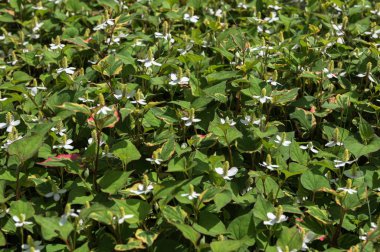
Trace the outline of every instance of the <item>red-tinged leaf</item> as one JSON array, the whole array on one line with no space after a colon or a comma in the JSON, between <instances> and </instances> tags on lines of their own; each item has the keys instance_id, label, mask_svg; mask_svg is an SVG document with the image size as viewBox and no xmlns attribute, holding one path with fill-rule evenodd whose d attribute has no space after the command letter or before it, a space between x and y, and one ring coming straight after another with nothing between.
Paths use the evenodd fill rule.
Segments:
<instances>
[{"instance_id":1,"label":"red-tinged leaf","mask_svg":"<svg viewBox=\"0 0 380 252\"><path fill-rule=\"evenodd\" d=\"M41 162L39 162L36 164L42 165L46 167L49 167L49 164L52 165L53 163L55 167L57 163L55 163L55 161L64 160L70 160L74 161L79 159L80 157L80 155L78 154L60 154L54 157L50 157L45 160ZM64 166L63 164L62 166ZM51 167L53 166L50 166Z\"/></svg>"}]
</instances>

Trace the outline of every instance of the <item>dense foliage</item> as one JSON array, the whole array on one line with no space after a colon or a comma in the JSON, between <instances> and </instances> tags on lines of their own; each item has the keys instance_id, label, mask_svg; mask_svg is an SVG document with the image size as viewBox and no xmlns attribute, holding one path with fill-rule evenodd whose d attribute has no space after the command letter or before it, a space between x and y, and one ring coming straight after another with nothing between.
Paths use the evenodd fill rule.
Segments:
<instances>
[{"instance_id":1,"label":"dense foliage","mask_svg":"<svg viewBox=\"0 0 380 252\"><path fill-rule=\"evenodd\" d=\"M255 0L251 1L155 0L126 1L120 0L9 0L0 2L0 245L4 251L122 251L131 250L166 251L379 251L380 152L379 93L380 4L365 0L297 0L289 1Z\"/></svg>"}]
</instances>

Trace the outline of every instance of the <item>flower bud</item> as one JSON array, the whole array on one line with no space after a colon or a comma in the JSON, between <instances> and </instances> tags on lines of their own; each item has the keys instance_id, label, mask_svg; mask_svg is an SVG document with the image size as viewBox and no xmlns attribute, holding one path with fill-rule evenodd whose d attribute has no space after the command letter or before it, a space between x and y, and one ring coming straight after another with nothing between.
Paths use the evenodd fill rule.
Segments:
<instances>
[{"instance_id":1,"label":"flower bud","mask_svg":"<svg viewBox=\"0 0 380 252\"><path fill-rule=\"evenodd\" d=\"M93 141L91 142L93 143L97 143L98 139L97 138L97 132L94 128L94 130L92 130L91 135Z\"/></svg>"},{"instance_id":2,"label":"flower bud","mask_svg":"<svg viewBox=\"0 0 380 252\"><path fill-rule=\"evenodd\" d=\"M261 93L262 96L266 96L266 89L264 88L262 88Z\"/></svg>"},{"instance_id":3,"label":"flower bud","mask_svg":"<svg viewBox=\"0 0 380 252\"><path fill-rule=\"evenodd\" d=\"M169 25L167 21L164 21L163 24L163 35L166 36L169 32Z\"/></svg>"},{"instance_id":4,"label":"flower bud","mask_svg":"<svg viewBox=\"0 0 380 252\"><path fill-rule=\"evenodd\" d=\"M347 26L349 20L347 16L344 16L342 22L342 30L345 30Z\"/></svg>"},{"instance_id":5,"label":"flower bud","mask_svg":"<svg viewBox=\"0 0 380 252\"><path fill-rule=\"evenodd\" d=\"M368 62L366 68L366 75L369 76L371 72L372 68L372 63L370 62Z\"/></svg>"},{"instance_id":6,"label":"flower bud","mask_svg":"<svg viewBox=\"0 0 380 252\"><path fill-rule=\"evenodd\" d=\"M280 218L283 213L283 209L282 205L279 205L276 210L276 218L279 219L280 219Z\"/></svg>"},{"instance_id":7,"label":"flower bud","mask_svg":"<svg viewBox=\"0 0 380 252\"><path fill-rule=\"evenodd\" d=\"M149 48L148 53L148 58L149 60L153 60L154 58L154 56L151 48Z\"/></svg>"},{"instance_id":8,"label":"flower bud","mask_svg":"<svg viewBox=\"0 0 380 252\"><path fill-rule=\"evenodd\" d=\"M13 120L13 114L12 116L11 112L8 112L6 115L6 124L9 125L10 125Z\"/></svg>"},{"instance_id":9,"label":"flower bud","mask_svg":"<svg viewBox=\"0 0 380 252\"><path fill-rule=\"evenodd\" d=\"M61 63L63 68L67 68L68 66L68 61L66 56L64 56Z\"/></svg>"},{"instance_id":10,"label":"flower bud","mask_svg":"<svg viewBox=\"0 0 380 252\"><path fill-rule=\"evenodd\" d=\"M270 154L267 154L266 158L266 162L269 166L270 165L272 164L272 159Z\"/></svg>"},{"instance_id":11,"label":"flower bud","mask_svg":"<svg viewBox=\"0 0 380 252\"><path fill-rule=\"evenodd\" d=\"M346 188L351 189L352 185L352 179L348 179L346 183Z\"/></svg>"},{"instance_id":12,"label":"flower bud","mask_svg":"<svg viewBox=\"0 0 380 252\"><path fill-rule=\"evenodd\" d=\"M105 106L105 99L102 93L99 93L98 96L100 106Z\"/></svg>"},{"instance_id":13,"label":"flower bud","mask_svg":"<svg viewBox=\"0 0 380 252\"><path fill-rule=\"evenodd\" d=\"M328 68L329 72L332 72L334 69L334 62L332 59L329 63Z\"/></svg>"},{"instance_id":14,"label":"flower bud","mask_svg":"<svg viewBox=\"0 0 380 252\"><path fill-rule=\"evenodd\" d=\"M90 169L86 168L83 173L83 176L86 180L89 176L89 170Z\"/></svg>"},{"instance_id":15,"label":"flower bud","mask_svg":"<svg viewBox=\"0 0 380 252\"><path fill-rule=\"evenodd\" d=\"M350 158L350 154L348 149L346 149L345 148L344 153L343 161L347 162L347 160L348 162Z\"/></svg>"},{"instance_id":16,"label":"flower bud","mask_svg":"<svg viewBox=\"0 0 380 252\"><path fill-rule=\"evenodd\" d=\"M225 161L223 167L224 174L227 174L230 166L228 161Z\"/></svg>"},{"instance_id":17,"label":"flower bud","mask_svg":"<svg viewBox=\"0 0 380 252\"><path fill-rule=\"evenodd\" d=\"M335 128L334 133L334 140L337 141L340 139L340 133L339 128Z\"/></svg>"}]
</instances>

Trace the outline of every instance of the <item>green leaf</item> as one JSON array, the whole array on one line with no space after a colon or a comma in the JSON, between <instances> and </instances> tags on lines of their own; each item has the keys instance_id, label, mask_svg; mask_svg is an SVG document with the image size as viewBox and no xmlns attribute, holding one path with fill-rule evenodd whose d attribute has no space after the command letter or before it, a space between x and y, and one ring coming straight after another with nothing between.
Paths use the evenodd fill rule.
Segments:
<instances>
[{"instance_id":1,"label":"green leaf","mask_svg":"<svg viewBox=\"0 0 380 252\"><path fill-rule=\"evenodd\" d=\"M23 83L28 82L34 79L32 78L34 77L32 77L26 73L21 71L15 71L13 74L13 78L12 82L15 84Z\"/></svg>"},{"instance_id":2,"label":"green leaf","mask_svg":"<svg viewBox=\"0 0 380 252\"><path fill-rule=\"evenodd\" d=\"M63 105L57 106L57 107L68 110L74 112L79 112L87 115L91 115L91 111L90 108L83 104L73 103L69 102L65 102Z\"/></svg>"},{"instance_id":3,"label":"green leaf","mask_svg":"<svg viewBox=\"0 0 380 252\"><path fill-rule=\"evenodd\" d=\"M313 114L314 113L312 113L301 108L296 108L295 112L294 112L290 114L290 118L293 119L297 120L304 131L309 131L315 128L316 124L316 120Z\"/></svg>"},{"instance_id":4,"label":"green leaf","mask_svg":"<svg viewBox=\"0 0 380 252\"><path fill-rule=\"evenodd\" d=\"M202 211L199 216L199 218L198 223L193 224L193 228L197 231L203 234L215 237L219 235L224 235L222 234L226 233L226 229L222 221L215 215L206 211Z\"/></svg>"},{"instance_id":5,"label":"green leaf","mask_svg":"<svg viewBox=\"0 0 380 252\"><path fill-rule=\"evenodd\" d=\"M258 196L255 204L253 210L254 216L258 218L263 221L268 220L267 213L272 212L274 211L274 207L270 202L266 200L260 195L261 196Z\"/></svg>"},{"instance_id":6,"label":"green leaf","mask_svg":"<svg viewBox=\"0 0 380 252\"><path fill-rule=\"evenodd\" d=\"M211 245L211 250L214 252L230 252L239 251L240 248L244 246L244 244L242 241L234 240L226 240L222 241L215 241L211 242L210 247Z\"/></svg>"},{"instance_id":7,"label":"green leaf","mask_svg":"<svg viewBox=\"0 0 380 252\"><path fill-rule=\"evenodd\" d=\"M365 120L362 118L360 118L359 129L359 131L361 138L364 142L368 142L369 141L375 136L374 131L374 130L370 124Z\"/></svg>"},{"instance_id":8,"label":"green leaf","mask_svg":"<svg viewBox=\"0 0 380 252\"><path fill-rule=\"evenodd\" d=\"M98 179L98 183L101 188L102 191L111 194L115 194L122 188L126 186L128 179L130 175L133 171L127 171L129 172L118 170L107 170L102 177Z\"/></svg>"},{"instance_id":9,"label":"green leaf","mask_svg":"<svg viewBox=\"0 0 380 252\"><path fill-rule=\"evenodd\" d=\"M134 238L129 238L127 244L118 244L114 246L115 251L127 251L132 250L136 251L137 250L144 249L145 247L142 241Z\"/></svg>"},{"instance_id":10,"label":"green leaf","mask_svg":"<svg viewBox=\"0 0 380 252\"><path fill-rule=\"evenodd\" d=\"M98 62L98 64L92 66L92 68L104 75L111 77L112 76L117 75L122 71L123 63L119 58L115 57L116 56L112 54L107 56Z\"/></svg>"},{"instance_id":11,"label":"green leaf","mask_svg":"<svg viewBox=\"0 0 380 252\"><path fill-rule=\"evenodd\" d=\"M194 246L196 246L198 241L200 237L200 234L192 228L192 227L185 224L175 223L170 223L173 225L182 233L184 237L192 242Z\"/></svg>"},{"instance_id":12,"label":"green leaf","mask_svg":"<svg viewBox=\"0 0 380 252\"><path fill-rule=\"evenodd\" d=\"M277 246L283 249L284 252L286 245L289 249L289 251L293 250L297 250L297 251L301 249L303 241L302 232L298 232L300 231L295 227L289 228L285 226L284 225L277 243Z\"/></svg>"},{"instance_id":13,"label":"green leaf","mask_svg":"<svg viewBox=\"0 0 380 252\"><path fill-rule=\"evenodd\" d=\"M320 207L314 206L309 206L307 211L306 212L310 214L310 216L316 219L324 224L330 224L331 222L329 215L327 211L319 208Z\"/></svg>"},{"instance_id":14,"label":"green leaf","mask_svg":"<svg viewBox=\"0 0 380 252\"><path fill-rule=\"evenodd\" d=\"M175 206L175 207L167 205L166 205L161 208L162 213L164 217L168 222L183 223L185 222L185 218L187 217L187 213L179 206Z\"/></svg>"},{"instance_id":15,"label":"green leaf","mask_svg":"<svg viewBox=\"0 0 380 252\"><path fill-rule=\"evenodd\" d=\"M6 240L5 236L4 236L3 232L0 231L0 247L6 246L7 241Z\"/></svg>"},{"instance_id":16,"label":"green leaf","mask_svg":"<svg viewBox=\"0 0 380 252\"><path fill-rule=\"evenodd\" d=\"M150 231L145 231L141 229L137 229L135 233L136 238L140 240L144 243L148 245L149 247L152 246L152 245L158 236L158 234Z\"/></svg>"},{"instance_id":17,"label":"green leaf","mask_svg":"<svg viewBox=\"0 0 380 252\"><path fill-rule=\"evenodd\" d=\"M60 218L58 217L43 217L39 215L35 215L34 218L37 224L39 224L41 228L41 232L44 239L47 240L52 240L56 237L60 237L62 239L67 240L68 237L73 230L73 225L69 222L67 222L62 226L59 225Z\"/></svg>"},{"instance_id":18,"label":"green leaf","mask_svg":"<svg viewBox=\"0 0 380 252\"><path fill-rule=\"evenodd\" d=\"M138 150L131 141L125 139L118 142L112 146L111 151L113 155L121 160L124 166L127 166L130 162L141 159L141 155Z\"/></svg>"},{"instance_id":19,"label":"green leaf","mask_svg":"<svg viewBox=\"0 0 380 252\"><path fill-rule=\"evenodd\" d=\"M248 246L253 246L255 242L256 231L255 227L255 223L253 213L253 211L249 212L249 213L242 215L239 216L233 220L232 220L227 229L227 230L230 234L230 238L243 241Z\"/></svg>"},{"instance_id":20,"label":"green leaf","mask_svg":"<svg viewBox=\"0 0 380 252\"><path fill-rule=\"evenodd\" d=\"M9 145L8 150L9 155L12 155L17 156L21 164L33 157L37 154L39 149L42 145L44 141L45 136L42 134L36 134L34 135L25 137L21 139L16 141Z\"/></svg>"},{"instance_id":21,"label":"green leaf","mask_svg":"<svg viewBox=\"0 0 380 252\"><path fill-rule=\"evenodd\" d=\"M330 190L330 184L327 178L322 175L316 173L311 170L309 170L307 171L301 175L301 183L304 188L309 190L315 192L323 188L329 188Z\"/></svg>"},{"instance_id":22,"label":"green leaf","mask_svg":"<svg viewBox=\"0 0 380 252\"><path fill-rule=\"evenodd\" d=\"M343 141L345 146L355 157L359 158L360 156L367 155L376 151L380 150L380 139L378 136L374 135L374 136L371 141L370 141L366 144L360 143L356 137L352 135L350 135Z\"/></svg>"}]
</instances>

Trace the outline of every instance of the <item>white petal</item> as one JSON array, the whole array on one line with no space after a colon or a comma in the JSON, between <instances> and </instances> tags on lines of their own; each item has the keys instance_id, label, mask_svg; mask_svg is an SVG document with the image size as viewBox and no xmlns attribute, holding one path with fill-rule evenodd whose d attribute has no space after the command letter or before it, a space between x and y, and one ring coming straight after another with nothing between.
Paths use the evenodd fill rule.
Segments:
<instances>
[{"instance_id":1,"label":"white petal","mask_svg":"<svg viewBox=\"0 0 380 252\"><path fill-rule=\"evenodd\" d=\"M55 201L59 201L60 199L60 194L58 193L54 193L54 199Z\"/></svg>"},{"instance_id":2,"label":"white petal","mask_svg":"<svg viewBox=\"0 0 380 252\"><path fill-rule=\"evenodd\" d=\"M221 175L224 175L224 171L223 168L219 167L217 168L215 168L215 172Z\"/></svg>"},{"instance_id":3,"label":"white petal","mask_svg":"<svg viewBox=\"0 0 380 252\"><path fill-rule=\"evenodd\" d=\"M232 167L232 168L228 170L227 175L227 176L231 177L236 175L238 171L237 167Z\"/></svg>"},{"instance_id":4,"label":"white petal","mask_svg":"<svg viewBox=\"0 0 380 252\"><path fill-rule=\"evenodd\" d=\"M277 219L276 218L276 214L275 216L272 212L268 212L270 213L267 213L267 217L271 220Z\"/></svg>"}]
</instances>

